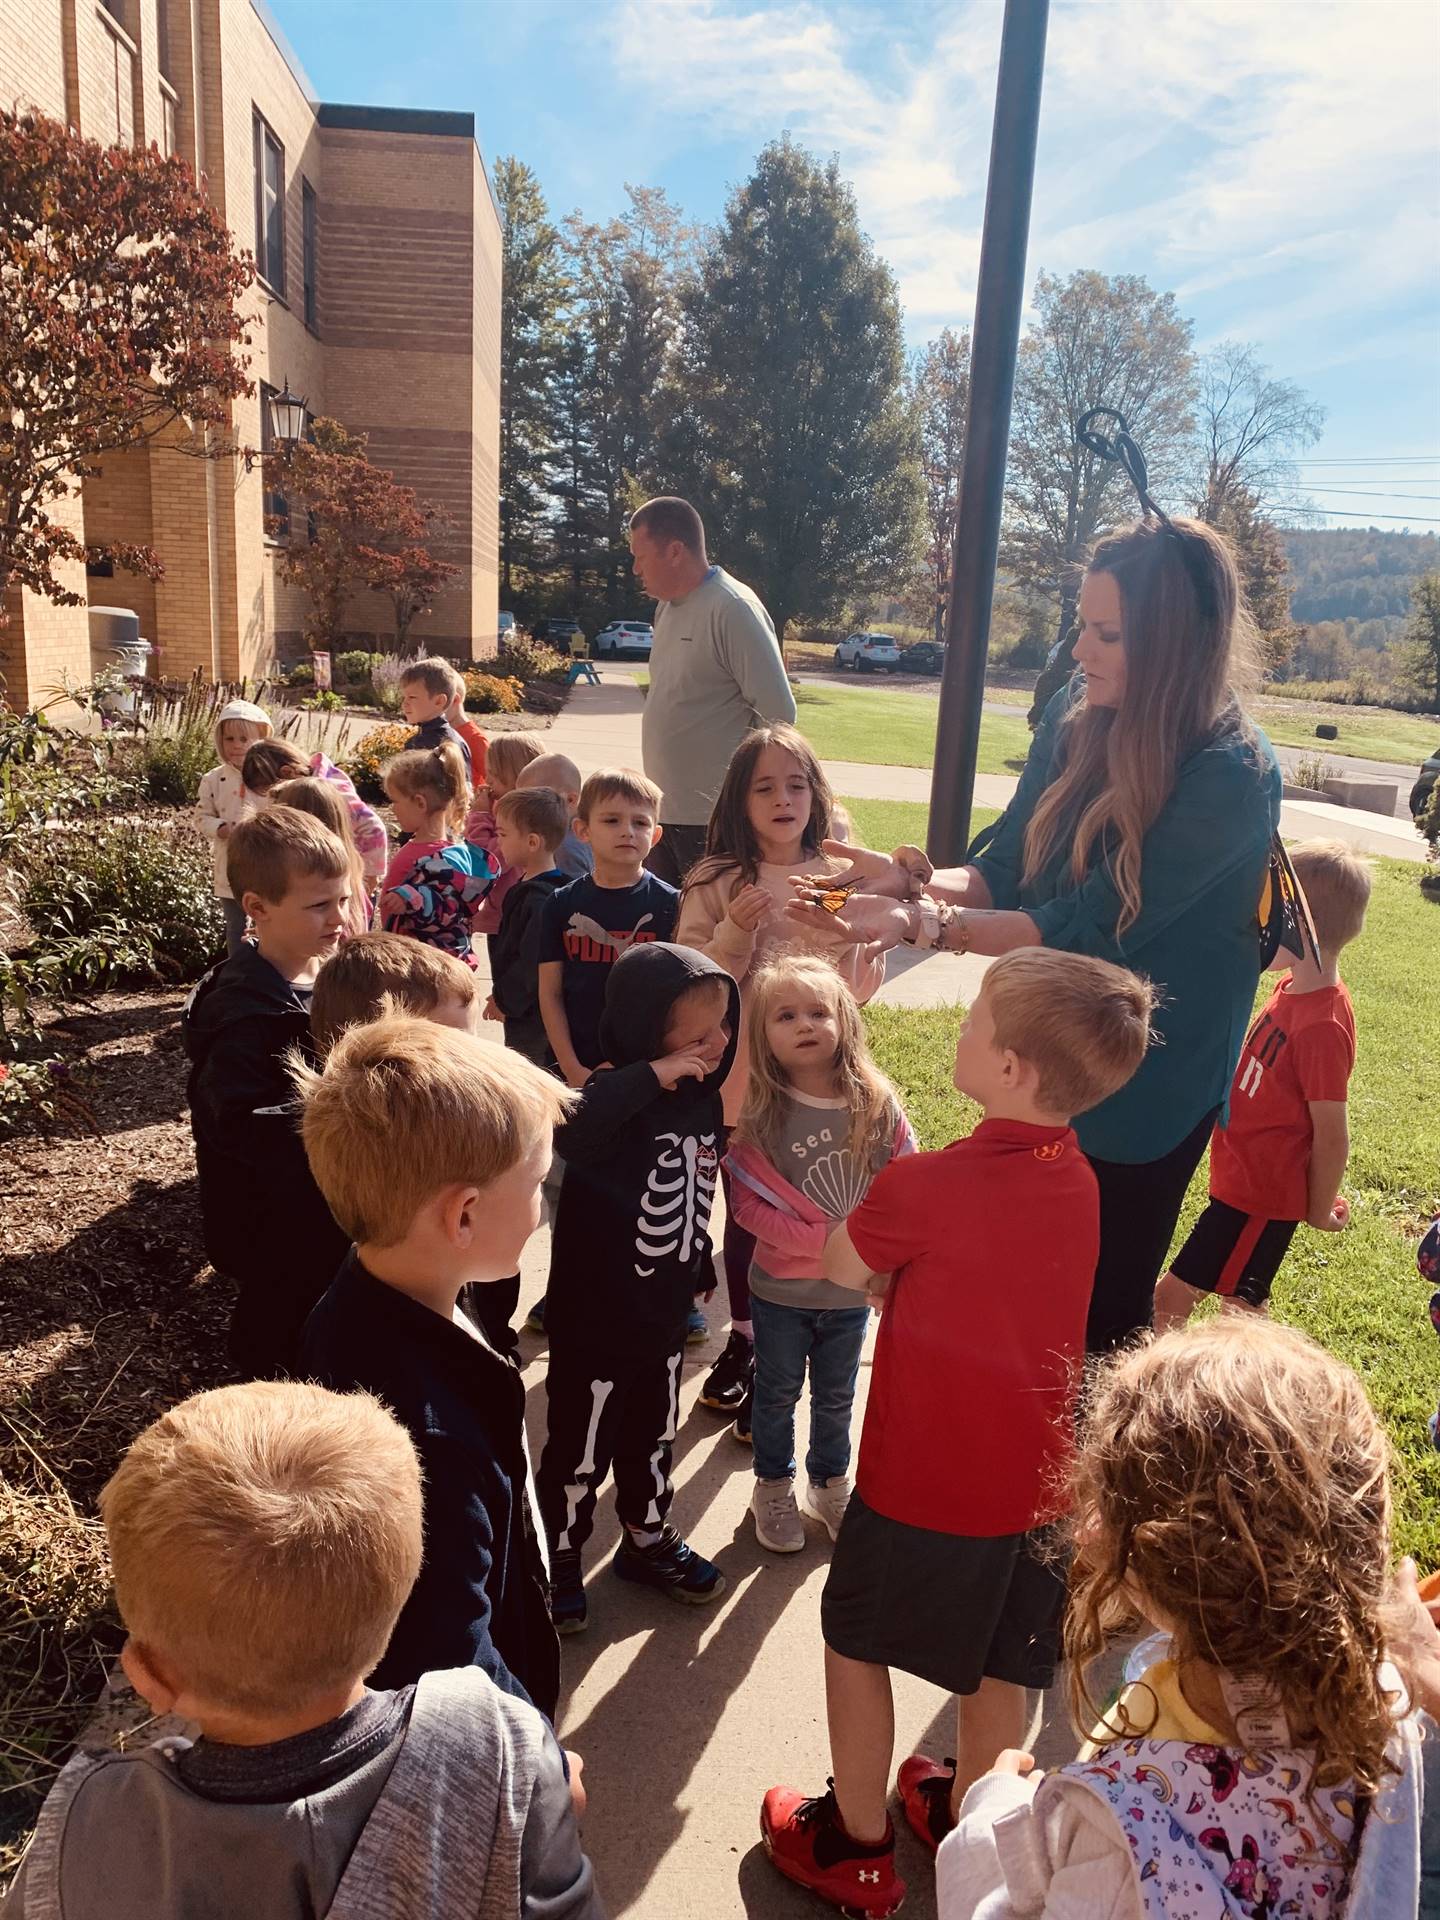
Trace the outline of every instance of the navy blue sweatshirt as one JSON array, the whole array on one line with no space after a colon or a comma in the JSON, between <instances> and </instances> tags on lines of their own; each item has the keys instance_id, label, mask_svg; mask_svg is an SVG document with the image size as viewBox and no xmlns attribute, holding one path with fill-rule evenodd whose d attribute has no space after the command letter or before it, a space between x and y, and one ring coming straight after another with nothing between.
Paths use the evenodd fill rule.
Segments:
<instances>
[{"instance_id":1,"label":"navy blue sweatshirt","mask_svg":"<svg viewBox=\"0 0 1440 1920\"><path fill-rule=\"evenodd\" d=\"M523 1430L525 1390L517 1368L454 1322L375 1278L353 1251L304 1328L306 1375L337 1391L364 1389L382 1400L409 1432L419 1454L424 1482L424 1561L382 1661L367 1681L375 1688L402 1687L429 1671L475 1664L508 1692L529 1700L553 1722L558 1697L560 1652L549 1614L545 1564L528 1508Z\"/></svg>"}]
</instances>

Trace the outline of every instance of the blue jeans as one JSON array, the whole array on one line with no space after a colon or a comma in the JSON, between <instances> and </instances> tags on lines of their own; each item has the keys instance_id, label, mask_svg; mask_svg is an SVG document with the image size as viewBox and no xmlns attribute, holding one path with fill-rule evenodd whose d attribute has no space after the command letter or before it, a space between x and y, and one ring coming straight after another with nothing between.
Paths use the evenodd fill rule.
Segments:
<instances>
[{"instance_id":1,"label":"blue jeans","mask_svg":"<svg viewBox=\"0 0 1440 1920\"><path fill-rule=\"evenodd\" d=\"M809 1480L817 1485L847 1473L851 1457L850 1422L854 1391L869 1315L868 1308L810 1309L778 1305L757 1296L751 1298L755 1357L752 1410L752 1432L755 1474L762 1479L789 1478L795 1474L795 1411L804 1386L808 1361L811 1399L810 1442L805 1464Z\"/></svg>"}]
</instances>

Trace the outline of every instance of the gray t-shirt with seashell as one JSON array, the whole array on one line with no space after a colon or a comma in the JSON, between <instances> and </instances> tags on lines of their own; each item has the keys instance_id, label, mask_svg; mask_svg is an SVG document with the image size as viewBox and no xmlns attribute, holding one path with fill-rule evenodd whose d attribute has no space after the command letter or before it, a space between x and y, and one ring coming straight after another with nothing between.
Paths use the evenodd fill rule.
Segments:
<instances>
[{"instance_id":1,"label":"gray t-shirt with seashell","mask_svg":"<svg viewBox=\"0 0 1440 1920\"><path fill-rule=\"evenodd\" d=\"M833 1219L843 1219L862 1201L874 1174L855 1157L849 1146L849 1111L845 1102L791 1093L774 1167L783 1178ZM821 1279L788 1279L772 1277L764 1270L757 1252L750 1269L750 1292L768 1302L811 1310L864 1308L864 1294Z\"/></svg>"}]
</instances>

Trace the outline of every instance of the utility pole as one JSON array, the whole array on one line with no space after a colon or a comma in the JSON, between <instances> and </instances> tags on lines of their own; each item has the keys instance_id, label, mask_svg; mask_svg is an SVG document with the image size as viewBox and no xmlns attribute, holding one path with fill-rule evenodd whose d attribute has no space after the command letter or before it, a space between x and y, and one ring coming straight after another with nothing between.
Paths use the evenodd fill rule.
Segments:
<instances>
[{"instance_id":1,"label":"utility pole","mask_svg":"<svg viewBox=\"0 0 1440 1920\"><path fill-rule=\"evenodd\" d=\"M1006 0L972 342L971 387L951 569L946 654L940 694L927 849L936 865L958 865L968 844L999 538L1015 369L1022 307L1049 0Z\"/></svg>"}]
</instances>

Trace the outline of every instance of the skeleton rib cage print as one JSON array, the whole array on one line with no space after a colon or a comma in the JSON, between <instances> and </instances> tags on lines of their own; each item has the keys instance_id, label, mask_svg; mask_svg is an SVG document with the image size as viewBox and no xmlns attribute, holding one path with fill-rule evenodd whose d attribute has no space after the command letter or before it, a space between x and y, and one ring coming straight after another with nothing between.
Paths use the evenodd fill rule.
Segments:
<instances>
[{"instance_id":1,"label":"skeleton rib cage print","mask_svg":"<svg viewBox=\"0 0 1440 1920\"><path fill-rule=\"evenodd\" d=\"M712 1132L702 1135L666 1133L658 1136L659 1156L648 1177L636 1229L636 1273L643 1277L654 1273L656 1263L663 1260L691 1261L706 1237L718 1168L717 1135Z\"/></svg>"}]
</instances>

